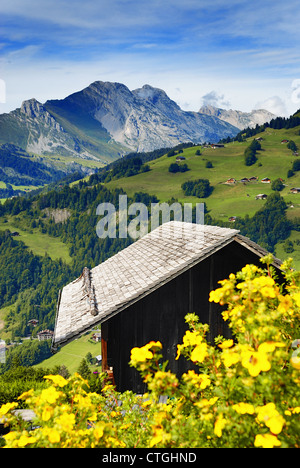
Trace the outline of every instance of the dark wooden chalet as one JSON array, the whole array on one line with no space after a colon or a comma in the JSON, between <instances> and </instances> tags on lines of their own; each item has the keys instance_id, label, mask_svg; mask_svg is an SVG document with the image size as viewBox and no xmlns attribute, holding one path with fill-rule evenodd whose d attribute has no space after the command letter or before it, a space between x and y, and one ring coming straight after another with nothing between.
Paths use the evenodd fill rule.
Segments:
<instances>
[{"instance_id":1,"label":"dark wooden chalet","mask_svg":"<svg viewBox=\"0 0 300 468\"><path fill-rule=\"evenodd\" d=\"M117 389L121 391L130 389L141 394L146 390L137 371L128 365L131 349L136 346L142 346L152 340L159 340L163 345L164 358L169 360L170 369L179 375L186 371L190 364L181 357L176 362L177 344L182 342L182 338L187 328L184 318L187 313L194 312L200 317L200 321L210 325L210 340L220 334L226 337L230 337L230 332L221 315L221 307L217 304L208 302L209 292L218 287L218 281L228 277L231 272L237 272L248 263L260 265L259 259L266 254L265 250L245 237L241 236L237 230L204 225L177 222L173 221L162 225L131 245L91 270L85 269L80 277L63 288L59 297L53 343L53 350L73 339L101 323L102 370L112 368ZM274 258L274 266L280 270L280 261Z\"/></svg>"}]
</instances>

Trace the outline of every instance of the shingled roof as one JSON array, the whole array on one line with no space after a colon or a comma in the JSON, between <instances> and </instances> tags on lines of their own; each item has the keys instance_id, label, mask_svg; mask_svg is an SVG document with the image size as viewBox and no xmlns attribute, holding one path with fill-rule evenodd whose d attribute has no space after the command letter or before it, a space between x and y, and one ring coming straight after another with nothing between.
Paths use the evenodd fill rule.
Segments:
<instances>
[{"instance_id":1,"label":"shingled roof","mask_svg":"<svg viewBox=\"0 0 300 468\"><path fill-rule=\"evenodd\" d=\"M93 269L89 270L85 267L81 276L63 288L59 295L55 328L52 346L54 351L58 346L67 342L125 309L135 302L147 295L233 241L238 242L259 256L264 256L267 252L255 243L240 235L238 230L213 226L172 221L162 225ZM274 259L275 266L280 266L280 260Z\"/></svg>"}]
</instances>

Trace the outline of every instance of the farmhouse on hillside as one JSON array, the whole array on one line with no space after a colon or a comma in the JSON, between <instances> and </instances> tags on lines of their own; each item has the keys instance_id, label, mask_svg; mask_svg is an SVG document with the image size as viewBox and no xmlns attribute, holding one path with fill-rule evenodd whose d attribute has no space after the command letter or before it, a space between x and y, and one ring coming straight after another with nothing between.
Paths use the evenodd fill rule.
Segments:
<instances>
[{"instance_id":1,"label":"farmhouse on hillside","mask_svg":"<svg viewBox=\"0 0 300 468\"><path fill-rule=\"evenodd\" d=\"M91 270L86 269L82 275L62 289L58 302L55 329L52 344L53 351L101 323L102 370L112 370L116 386L119 391L132 390L138 393L146 392L146 388L138 372L129 366L130 352L133 347L140 347L151 341L161 341L163 347L164 359L169 361L170 370L179 376L190 368L191 364L182 357L176 360L177 344L182 342L187 326L184 319L187 313L196 313L202 322L210 325L209 341L220 334L228 338L231 332L222 318L220 305L209 302L209 292L219 287L218 281L228 277L230 273L238 271L248 263L260 265L259 259L266 254L265 249L239 234L238 230L213 226L173 221L160 226L104 262ZM273 265L279 272L281 263L274 258Z\"/></svg>"},{"instance_id":2,"label":"farmhouse on hillside","mask_svg":"<svg viewBox=\"0 0 300 468\"><path fill-rule=\"evenodd\" d=\"M264 178L260 181L263 183L269 183L272 181L270 179L266 177L267 178Z\"/></svg>"}]
</instances>

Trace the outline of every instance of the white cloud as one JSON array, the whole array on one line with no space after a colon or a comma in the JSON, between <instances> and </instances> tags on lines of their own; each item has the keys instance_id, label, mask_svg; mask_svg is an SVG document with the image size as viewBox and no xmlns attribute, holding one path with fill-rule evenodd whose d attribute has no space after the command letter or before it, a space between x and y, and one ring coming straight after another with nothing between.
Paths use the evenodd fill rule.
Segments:
<instances>
[{"instance_id":1,"label":"white cloud","mask_svg":"<svg viewBox=\"0 0 300 468\"><path fill-rule=\"evenodd\" d=\"M209 105L220 108L224 107L228 107L230 106L230 102L224 99L224 94L219 94L214 90L202 96L202 102L204 106Z\"/></svg>"},{"instance_id":2,"label":"white cloud","mask_svg":"<svg viewBox=\"0 0 300 468\"><path fill-rule=\"evenodd\" d=\"M283 116L287 115L287 111L285 102L278 96L272 96L263 101L257 102L255 106L253 107L256 109L263 109L267 110L271 112L277 116Z\"/></svg>"},{"instance_id":3,"label":"white cloud","mask_svg":"<svg viewBox=\"0 0 300 468\"><path fill-rule=\"evenodd\" d=\"M300 79L295 79L294 81L293 79L292 86L291 101L295 104L300 104Z\"/></svg>"}]
</instances>

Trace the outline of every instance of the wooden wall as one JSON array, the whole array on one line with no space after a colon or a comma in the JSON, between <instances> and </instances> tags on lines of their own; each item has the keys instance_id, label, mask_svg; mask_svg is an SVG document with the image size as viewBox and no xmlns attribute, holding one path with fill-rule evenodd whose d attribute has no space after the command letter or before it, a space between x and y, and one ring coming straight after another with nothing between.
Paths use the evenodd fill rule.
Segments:
<instances>
[{"instance_id":1,"label":"wooden wall","mask_svg":"<svg viewBox=\"0 0 300 468\"><path fill-rule=\"evenodd\" d=\"M202 323L210 323L210 332L208 339L213 343L213 338L220 334L228 338L232 335L221 315L222 307L218 304L210 303L208 299L210 291L217 288L219 280L227 278L231 272L235 273L248 263L253 263L261 266L259 259L256 255L236 242L233 242L189 270L159 288L150 294L102 324L102 336L107 342L107 353L108 365L113 367L115 382L119 391L132 390L138 393L144 393L146 389L137 371L128 365L131 349L136 346L140 347L153 340L159 340L163 345L164 360L169 360L169 368L179 376L194 366L181 357L176 362L177 344L182 342L182 338L187 328L184 318L187 313L194 312L199 316Z\"/></svg>"}]
</instances>

